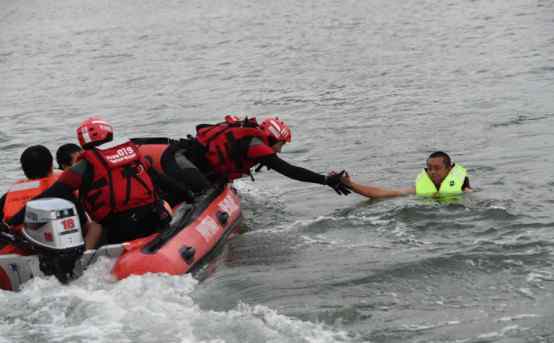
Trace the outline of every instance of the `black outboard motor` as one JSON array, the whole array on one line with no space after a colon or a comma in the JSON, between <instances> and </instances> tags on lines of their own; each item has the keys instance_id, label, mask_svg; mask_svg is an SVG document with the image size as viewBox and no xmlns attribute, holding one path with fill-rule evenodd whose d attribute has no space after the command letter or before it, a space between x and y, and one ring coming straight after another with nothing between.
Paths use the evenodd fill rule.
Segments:
<instances>
[{"instance_id":1,"label":"black outboard motor","mask_svg":"<svg viewBox=\"0 0 554 343\"><path fill-rule=\"evenodd\" d=\"M81 275L80 263L76 263L81 257L85 249L80 222L75 205L69 201L57 198L45 198L29 201L26 206L24 226L22 232L25 239L30 244L32 251L38 255L40 263L40 270L46 275L54 275L60 282L65 284Z\"/></svg>"}]
</instances>

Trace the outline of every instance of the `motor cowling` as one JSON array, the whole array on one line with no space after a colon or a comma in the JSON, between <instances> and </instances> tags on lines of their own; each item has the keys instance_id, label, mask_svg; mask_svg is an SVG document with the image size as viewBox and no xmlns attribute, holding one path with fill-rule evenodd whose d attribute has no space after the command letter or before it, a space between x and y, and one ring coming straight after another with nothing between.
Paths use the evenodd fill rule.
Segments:
<instances>
[{"instance_id":1,"label":"motor cowling","mask_svg":"<svg viewBox=\"0 0 554 343\"><path fill-rule=\"evenodd\" d=\"M79 217L75 205L71 202L64 199L54 198L45 198L29 201L26 205L25 218L22 233L25 240L32 246L32 250L39 256L41 271L47 275L55 275L62 283L66 283L72 279L80 275L81 270L77 271L75 267L76 261L80 259L84 251L84 242Z\"/></svg>"}]
</instances>

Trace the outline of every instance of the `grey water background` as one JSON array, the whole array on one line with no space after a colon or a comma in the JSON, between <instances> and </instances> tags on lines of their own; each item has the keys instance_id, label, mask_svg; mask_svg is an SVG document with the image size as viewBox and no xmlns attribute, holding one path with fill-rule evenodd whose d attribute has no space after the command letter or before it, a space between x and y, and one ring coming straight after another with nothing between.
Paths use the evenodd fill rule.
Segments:
<instances>
[{"instance_id":1,"label":"grey water background","mask_svg":"<svg viewBox=\"0 0 554 343\"><path fill-rule=\"evenodd\" d=\"M0 160L3 190L21 175L17 158L29 144L44 144L54 151L61 142L73 141L76 125L90 114L99 114L113 123L119 137L146 136L184 137L199 123L220 121L224 114L279 115L293 127L293 141L281 155L289 162L321 172L346 169L360 182L392 187L409 186L432 150L444 150L468 169L475 192L452 204L407 197L382 201L368 201L359 196L340 197L326 187L292 181L270 171L257 174L255 183L245 180L237 183L243 199L244 233L229 242L224 254L212 264L213 273L200 284L188 277L146 276L115 283L106 277L110 262L100 263L73 285L62 287L54 280L34 280L19 294L0 292L0 342L554 342L553 170L554 3L545 0L355 1L260 1L238 0L214 1L0 0Z\"/></svg>"}]
</instances>

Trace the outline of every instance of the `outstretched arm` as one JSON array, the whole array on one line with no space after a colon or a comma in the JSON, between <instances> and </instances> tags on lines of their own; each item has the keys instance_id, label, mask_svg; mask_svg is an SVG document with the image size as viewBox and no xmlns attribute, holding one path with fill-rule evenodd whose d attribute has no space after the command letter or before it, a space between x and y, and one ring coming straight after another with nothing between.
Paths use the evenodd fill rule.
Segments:
<instances>
[{"instance_id":1,"label":"outstretched arm","mask_svg":"<svg viewBox=\"0 0 554 343\"><path fill-rule=\"evenodd\" d=\"M275 154L268 156L260 161L261 163L274 170L281 174L293 179L304 182L318 183L319 184L325 185L325 176L304 168L292 165L281 159Z\"/></svg>"},{"instance_id":2,"label":"outstretched arm","mask_svg":"<svg viewBox=\"0 0 554 343\"><path fill-rule=\"evenodd\" d=\"M348 195L350 192L342 181L339 175L334 175L325 176L304 168L292 165L281 159L275 154L273 154L261 160L259 162L281 174L293 179L304 182L310 182L329 186L335 190L340 195Z\"/></svg>"},{"instance_id":3,"label":"outstretched arm","mask_svg":"<svg viewBox=\"0 0 554 343\"><path fill-rule=\"evenodd\" d=\"M387 198L400 196L412 194L415 194L415 188L411 187L396 189L390 189L368 185L363 185L352 181L350 176L347 173L342 179L343 183L350 187L353 191L361 195L371 198Z\"/></svg>"}]
</instances>

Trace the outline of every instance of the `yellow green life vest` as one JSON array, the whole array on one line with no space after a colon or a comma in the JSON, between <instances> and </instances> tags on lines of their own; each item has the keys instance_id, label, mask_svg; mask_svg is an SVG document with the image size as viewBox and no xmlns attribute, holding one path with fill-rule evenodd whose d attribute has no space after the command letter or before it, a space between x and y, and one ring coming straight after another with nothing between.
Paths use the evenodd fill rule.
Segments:
<instances>
[{"instance_id":1,"label":"yellow green life vest","mask_svg":"<svg viewBox=\"0 0 554 343\"><path fill-rule=\"evenodd\" d=\"M467 172L464 167L458 164L455 164L441 184L439 190L438 190L425 169L416 177L416 194L423 196L431 196L454 195L463 193L462 187L467 176Z\"/></svg>"}]
</instances>

